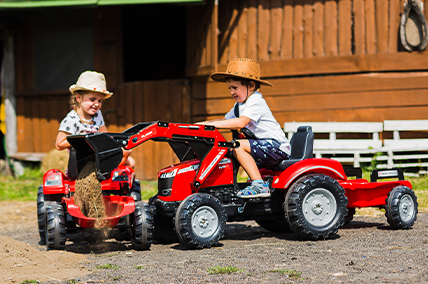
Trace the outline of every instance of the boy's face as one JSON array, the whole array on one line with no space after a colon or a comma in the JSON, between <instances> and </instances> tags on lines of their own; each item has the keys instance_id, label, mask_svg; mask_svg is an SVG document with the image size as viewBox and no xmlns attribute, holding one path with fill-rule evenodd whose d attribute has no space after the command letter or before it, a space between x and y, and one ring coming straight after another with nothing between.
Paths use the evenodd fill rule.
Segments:
<instances>
[{"instance_id":1,"label":"boy's face","mask_svg":"<svg viewBox=\"0 0 428 284\"><path fill-rule=\"evenodd\" d=\"M231 95L236 101L236 102L241 103L245 102L250 95L254 92L254 87L248 86L243 86L240 81L236 81L232 79L228 79L226 82L227 85Z\"/></svg>"},{"instance_id":2,"label":"boy's face","mask_svg":"<svg viewBox=\"0 0 428 284\"><path fill-rule=\"evenodd\" d=\"M83 112L91 116L95 115L96 112L101 108L105 95L102 94L97 92L90 92L82 96L78 94L76 94L76 99L79 104L79 105Z\"/></svg>"}]
</instances>

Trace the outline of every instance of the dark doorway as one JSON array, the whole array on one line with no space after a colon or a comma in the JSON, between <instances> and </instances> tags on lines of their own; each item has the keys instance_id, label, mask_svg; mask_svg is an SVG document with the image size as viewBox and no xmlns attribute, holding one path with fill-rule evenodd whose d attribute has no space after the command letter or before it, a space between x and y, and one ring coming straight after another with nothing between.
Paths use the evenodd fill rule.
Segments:
<instances>
[{"instance_id":1,"label":"dark doorway","mask_svg":"<svg viewBox=\"0 0 428 284\"><path fill-rule=\"evenodd\" d=\"M184 78L185 74L186 54L186 6L165 5L136 5L122 7L123 47L124 77L124 82L155 80Z\"/></svg>"}]
</instances>

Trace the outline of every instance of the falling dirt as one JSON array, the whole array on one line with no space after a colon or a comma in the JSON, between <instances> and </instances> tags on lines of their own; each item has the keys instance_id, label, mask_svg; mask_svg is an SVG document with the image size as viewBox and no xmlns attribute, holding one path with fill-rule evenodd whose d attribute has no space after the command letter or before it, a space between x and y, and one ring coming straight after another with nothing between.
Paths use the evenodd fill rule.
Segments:
<instances>
[{"instance_id":1,"label":"falling dirt","mask_svg":"<svg viewBox=\"0 0 428 284\"><path fill-rule=\"evenodd\" d=\"M94 161L89 161L82 169L79 174L76 180L75 187L75 192L74 196L75 200L75 204L80 207L82 214L88 217L97 219L96 227L103 227L103 221L102 221L105 216L105 209L102 195L101 182L97 179L96 174L96 167Z\"/></svg>"}]
</instances>

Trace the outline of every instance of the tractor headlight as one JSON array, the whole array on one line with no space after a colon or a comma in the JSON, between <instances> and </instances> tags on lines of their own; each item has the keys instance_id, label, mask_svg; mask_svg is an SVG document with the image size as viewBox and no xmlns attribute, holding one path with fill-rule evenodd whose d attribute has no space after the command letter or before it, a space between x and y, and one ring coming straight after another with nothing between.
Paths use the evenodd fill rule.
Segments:
<instances>
[{"instance_id":1,"label":"tractor headlight","mask_svg":"<svg viewBox=\"0 0 428 284\"><path fill-rule=\"evenodd\" d=\"M55 186L62 185L62 181L61 176L60 174L53 174L49 176L48 176L45 182L44 186Z\"/></svg>"},{"instance_id":2,"label":"tractor headlight","mask_svg":"<svg viewBox=\"0 0 428 284\"><path fill-rule=\"evenodd\" d=\"M128 176L126 172L124 171L115 171L113 174L112 182L113 181L128 181Z\"/></svg>"}]
</instances>

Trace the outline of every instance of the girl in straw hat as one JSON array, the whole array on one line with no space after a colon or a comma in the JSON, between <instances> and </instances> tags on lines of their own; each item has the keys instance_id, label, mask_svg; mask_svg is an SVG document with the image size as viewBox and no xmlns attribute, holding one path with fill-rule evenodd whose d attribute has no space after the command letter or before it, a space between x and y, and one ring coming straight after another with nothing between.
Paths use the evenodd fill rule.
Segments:
<instances>
[{"instance_id":1,"label":"girl in straw hat","mask_svg":"<svg viewBox=\"0 0 428 284\"><path fill-rule=\"evenodd\" d=\"M246 128L253 132L257 139L239 139L240 147L232 150L234 156L247 173L253 183L237 193L238 196L244 198L265 197L270 196L270 192L268 184L264 183L260 174L259 169L277 164L281 160L288 159L290 154L291 149L290 144L280 126L274 117L262 95L258 90L261 85L273 87L272 83L260 79L260 67L258 63L250 59L242 58L229 61L226 72L216 72L210 75L214 81L225 82L230 91L230 95L235 99L236 103L234 107L227 113L223 119L201 122L198 124L211 125L220 128L235 130Z\"/></svg>"},{"instance_id":2,"label":"girl in straw hat","mask_svg":"<svg viewBox=\"0 0 428 284\"><path fill-rule=\"evenodd\" d=\"M76 83L69 88L71 95L70 102L73 108L62 121L60 125L56 141L56 147L58 150L69 149L71 146L66 139L68 135L79 134L87 134L99 132L108 132L100 109L104 100L109 98L114 94L108 91L107 91L105 78L103 74L93 71L84 71L79 77ZM135 161L129 156L131 152L129 151L124 151L124 158L121 163L134 167Z\"/></svg>"}]
</instances>

